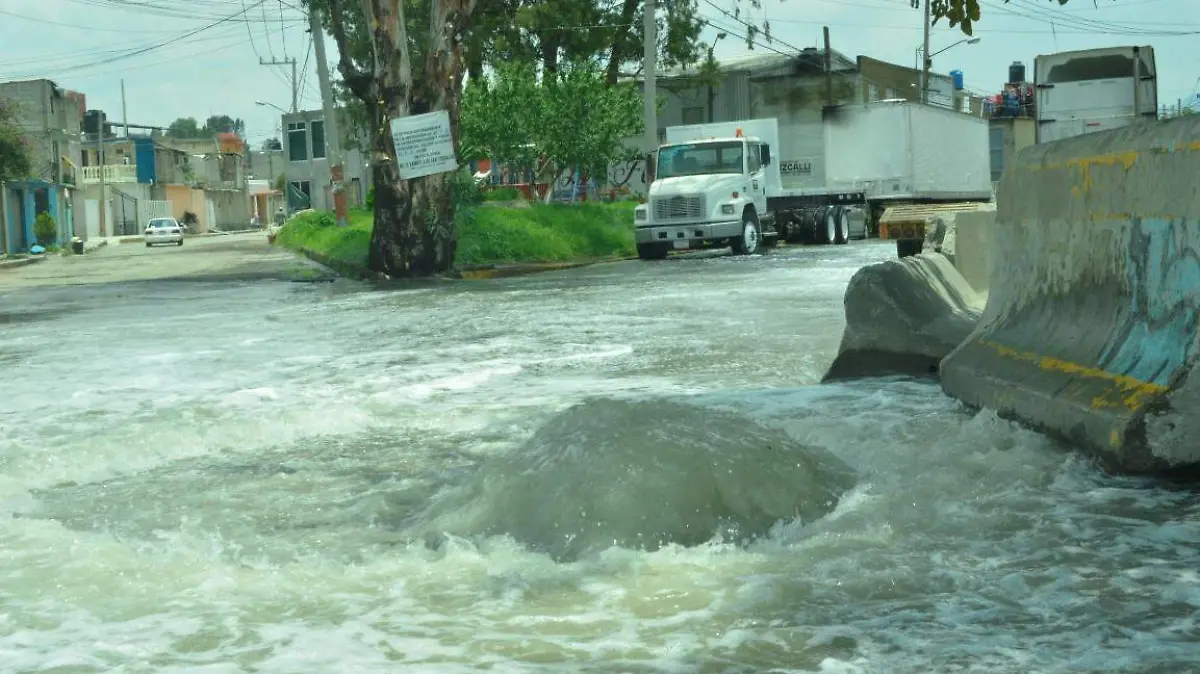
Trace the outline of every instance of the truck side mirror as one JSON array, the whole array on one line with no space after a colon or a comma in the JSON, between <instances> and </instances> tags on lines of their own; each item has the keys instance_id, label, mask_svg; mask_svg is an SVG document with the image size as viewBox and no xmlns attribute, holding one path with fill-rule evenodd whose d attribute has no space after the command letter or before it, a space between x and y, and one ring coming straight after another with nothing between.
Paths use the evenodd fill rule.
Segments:
<instances>
[{"instance_id":1,"label":"truck side mirror","mask_svg":"<svg viewBox=\"0 0 1200 674\"><path fill-rule=\"evenodd\" d=\"M760 162L762 166L766 166L770 165L771 157L770 150L770 146L766 144L760 145Z\"/></svg>"}]
</instances>

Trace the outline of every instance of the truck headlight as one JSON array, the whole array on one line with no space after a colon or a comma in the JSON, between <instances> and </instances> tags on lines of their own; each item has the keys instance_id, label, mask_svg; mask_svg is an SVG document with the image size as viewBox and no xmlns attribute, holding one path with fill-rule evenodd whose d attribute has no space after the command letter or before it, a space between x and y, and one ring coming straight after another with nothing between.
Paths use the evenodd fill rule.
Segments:
<instances>
[{"instance_id":1,"label":"truck headlight","mask_svg":"<svg viewBox=\"0 0 1200 674\"><path fill-rule=\"evenodd\" d=\"M635 209L635 220L642 221L647 220L648 216L647 208L639 207Z\"/></svg>"},{"instance_id":2,"label":"truck headlight","mask_svg":"<svg viewBox=\"0 0 1200 674\"><path fill-rule=\"evenodd\" d=\"M735 213L735 204L722 204L720 207L720 211L722 215L731 215Z\"/></svg>"}]
</instances>

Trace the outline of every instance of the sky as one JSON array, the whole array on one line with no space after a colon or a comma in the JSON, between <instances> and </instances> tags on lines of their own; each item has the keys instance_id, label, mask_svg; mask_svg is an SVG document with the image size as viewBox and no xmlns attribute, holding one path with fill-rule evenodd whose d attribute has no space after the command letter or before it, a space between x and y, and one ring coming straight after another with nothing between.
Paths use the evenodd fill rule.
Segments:
<instances>
[{"instance_id":1,"label":"sky","mask_svg":"<svg viewBox=\"0 0 1200 674\"><path fill-rule=\"evenodd\" d=\"M255 145L279 135L279 110L255 101L289 109L292 95L290 66L261 65L262 61L296 59L300 109L321 107L312 42L298 0L0 0L0 81L49 77L65 88L86 93L88 107L104 109L110 121L121 119L121 80L129 123L165 126L178 117L225 114L246 120L248 140ZM1134 44L1154 46L1159 71L1159 104L1196 103L1200 76L1200 0L1072 0L1063 7L1055 0L981 0L983 15L976 27L977 44L954 44L964 36L941 22L932 29L931 52L951 47L934 58L934 71L963 70L967 89L983 94L999 91L1012 61L1023 61L1031 78L1034 56L1059 51ZM822 26L830 26L832 48L850 57L864 55L913 67L922 38L922 12L910 8L910 0L761 0L760 10L741 0L739 18L732 18L740 0L698 0L701 14L728 34L716 43L716 57L746 53L745 23L770 23L773 42L756 46L755 52L783 51L820 45ZM332 70L338 56L332 39L324 40ZM718 30L710 26L702 38L715 41Z\"/></svg>"}]
</instances>

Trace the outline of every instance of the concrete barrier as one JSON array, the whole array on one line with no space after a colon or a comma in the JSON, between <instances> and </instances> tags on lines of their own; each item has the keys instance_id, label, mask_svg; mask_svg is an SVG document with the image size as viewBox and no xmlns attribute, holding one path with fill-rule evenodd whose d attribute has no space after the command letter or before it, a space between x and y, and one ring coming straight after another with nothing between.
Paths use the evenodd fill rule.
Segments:
<instances>
[{"instance_id":1,"label":"concrete barrier","mask_svg":"<svg viewBox=\"0 0 1200 674\"><path fill-rule=\"evenodd\" d=\"M1094 452L1111 468L1127 472L1159 472L1191 467L1200 462L1200 380L1188 377L1197 360L1200 296L1200 122L1200 116L1085 135L1024 149L1001 181L993 245L993 267L986 309L976 329L940 366L944 391L972 405L986 407Z\"/></svg>"},{"instance_id":2,"label":"concrete barrier","mask_svg":"<svg viewBox=\"0 0 1200 674\"><path fill-rule=\"evenodd\" d=\"M963 341L974 328L984 305L984 297L976 292L945 256L934 252L869 265L859 270L851 279L845 295L846 325L837 357L822 380L826 382L862 377L896 375L930 376L938 372L939 362Z\"/></svg>"}]
</instances>

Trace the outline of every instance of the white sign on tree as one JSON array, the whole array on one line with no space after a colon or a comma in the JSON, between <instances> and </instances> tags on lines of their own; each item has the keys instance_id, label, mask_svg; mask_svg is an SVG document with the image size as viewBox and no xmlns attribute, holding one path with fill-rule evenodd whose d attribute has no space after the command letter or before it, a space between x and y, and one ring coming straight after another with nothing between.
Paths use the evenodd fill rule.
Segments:
<instances>
[{"instance_id":1,"label":"white sign on tree","mask_svg":"<svg viewBox=\"0 0 1200 674\"><path fill-rule=\"evenodd\" d=\"M407 180L429 175L457 170L458 163L455 155L448 111L442 110L424 114L392 119L390 124L400 177Z\"/></svg>"}]
</instances>

